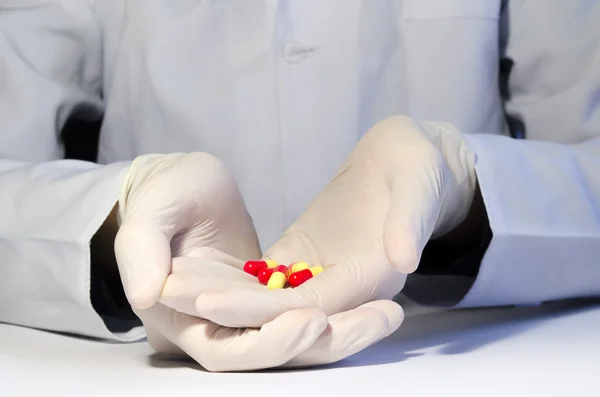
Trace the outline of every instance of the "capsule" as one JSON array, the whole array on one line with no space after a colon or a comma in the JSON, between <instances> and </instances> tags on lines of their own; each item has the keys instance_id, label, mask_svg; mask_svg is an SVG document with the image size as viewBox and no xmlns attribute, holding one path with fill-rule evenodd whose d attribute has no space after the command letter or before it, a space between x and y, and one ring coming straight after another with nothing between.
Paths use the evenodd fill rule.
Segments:
<instances>
[{"instance_id":1,"label":"capsule","mask_svg":"<svg viewBox=\"0 0 600 397\"><path fill-rule=\"evenodd\" d=\"M278 266L278 264L275 260L269 259L265 260L266 263L268 268L273 269Z\"/></svg>"},{"instance_id":2,"label":"capsule","mask_svg":"<svg viewBox=\"0 0 600 397\"><path fill-rule=\"evenodd\" d=\"M259 270L257 275L258 281L262 284L266 285L268 282L271 276L274 271L270 268L264 268Z\"/></svg>"},{"instance_id":3,"label":"capsule","mask_svg":"<svg viewBox=\"0 0 600 397\"><path fill-rule=\"evenodd\" d=\"M287 281L287 275L279 271L274 271L271 275L268 281L267 286L268 290L280 289L284 288Z\"/></svg>"},{"instance_id":4,"label":"capsule","mask_svg":"<svg viewBox=\"0 0 600 397\"><path fill-rule=\"evenodd\" d=\"M313 276L315 276L319 274L324 270L322 266L313 266L315 267L311 267L310 270Z\"/></svg>"},{"instance_id":5,"label":"capsule","mask_svg":"<svg viewBox=\"0 0 600 397\"><path fill-rule=\"evenodd\" d=\"M287 278L290 274L290 270L287 266L283 265L278 265L278 266L274 268L274 272L279 272L283 273L286 277Z\"/></svg>"},{"instance_id":6,"label":"capsule","mask_svg":"<svg viewBox=\"0 0 600 397\"><path fill-rule=\"evenodd\" d=\"M257 276L259 271L264 268L268 267L267 263L264 261L247 261L244 265L243 269L245 272L254 276Z\"/></svg>"},{"instance_id":7,"label":"capsule","mask_svg":"<svg viewBox=\"0 0 600 397\"><path fill-rule=\"evenodd\" d=\"M288 282L291 287L297 287L313 277L313 273L312 273L311 269L304 269L297 272L293 272L288 278Z\"/></svg>"},{"instance_id":8,"label":"capsule","mask_svg":"<svg viewBox=\"0 0 600 397\"><path fill-rule=\"evenodd\" d=\"M299 271L307 269L310 267L308 263L304 262L295 262L290 266L291 268L291 273L299 272Z\"/></svg>"}]
</instances>

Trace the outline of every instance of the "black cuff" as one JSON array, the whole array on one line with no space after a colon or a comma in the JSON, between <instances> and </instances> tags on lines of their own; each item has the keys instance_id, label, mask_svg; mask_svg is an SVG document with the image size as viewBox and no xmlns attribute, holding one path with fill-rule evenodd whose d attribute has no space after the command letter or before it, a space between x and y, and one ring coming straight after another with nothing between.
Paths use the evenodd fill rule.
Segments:
<instances>
[{"instance_id":1,"label":"black cuff","mask_svg":"<svg viewBox=\"0 0 600 397\"><path fill-rule=\"evenodd\" d=\"M122 284L120 280L98 271L98 267L94 267L92 262L91 281L91 302L94 309L101 317L109 317L120 320L127 321L138 320L126 298Z\"/></svg>"},{"instance_id":2,"label":"black cuff","mask_svg":"<svg viewBox=\"0 0 600 397\"><path fill-rule=\"evenodd\" d=\"M425 246L416 274L429 275L462 276L476 278L482 261L492 239L493 235L479 186L477 185L472 205L466 220L454 230L446 235L439 238L430 240Z\"/></svg>"},{"instance_id":3,"label":"black cuff","mask_svg":"<svg viewBox=\"0 0 600 397\"><path fill-rule=\"evenodd\" d=\"M133 321L139 321L138 317L134 313L126 297L121 279L119 273L114 250L114 233L103 228L92 238L90 246L91 256L91 273L90 292L91 302L94 309L102 318L110 318L112 323L116 320L120 320L128 322Z\"/></svg>"},{"instance_id":4,"label":"black cuff","mask_svg":"<svg viewBox=\"0 0 600 397\"><path fill-rule=\"evenodd\" d=\"M478 237L474 237L463 244L441 240L430 240L424 248L419 266L415 273L423 275L443 275L464 276L476 278L483 258L492 239L493 234L488 221L480 232Z\"/></svg>"}]
</instances>

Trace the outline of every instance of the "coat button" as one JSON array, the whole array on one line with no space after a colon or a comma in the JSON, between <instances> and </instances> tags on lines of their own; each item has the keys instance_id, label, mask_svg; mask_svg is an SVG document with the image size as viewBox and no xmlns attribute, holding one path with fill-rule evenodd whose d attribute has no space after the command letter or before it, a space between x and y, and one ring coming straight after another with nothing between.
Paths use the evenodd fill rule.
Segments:
<instances>
[{"instance_id":1,"label":"coat button","mask_svg":"<svg viewBox=\"0 0 600 397\"><path fill-rule=\"evenodd\" d=\"M283 53L283 57L288 63L295 64L299 64L303 62L307 58L309 53L313 51L313 49L305 46L297 42L289 42L284 45L282 53Z\"/></svg>"}]
</instances>

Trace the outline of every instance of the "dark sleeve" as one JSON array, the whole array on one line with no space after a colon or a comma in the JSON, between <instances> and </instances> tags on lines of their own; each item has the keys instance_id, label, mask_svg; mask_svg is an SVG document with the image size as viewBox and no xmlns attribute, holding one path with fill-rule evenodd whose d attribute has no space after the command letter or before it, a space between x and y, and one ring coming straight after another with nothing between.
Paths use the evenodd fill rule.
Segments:
<instances>
[{"instance_id":1,"label":"dark sleeve","mask_svg":"<svg viewBox=\"0 0 600 397\"><path fill-rule=\"evenodd\" d=\"M126 297L118 268L114 250L114 242L118 228L116 224L116 207L103 225L92 239L90 248L91 254L91 301L95 311L103 318L108 328L113 332L122 332L140 325L140 321L133 311Z\"/></svg>"},{"instance_id":2,"label":"dark sleeve","mask_svg":"<svg viewBox=\"0 0 600 397\"><path fill-rule=\"evenodd\" d=\"M439 238L430 240L424 248L419 266L415 273L422 275L440 275L463 276L475 279L485 253L492 239L492 233L479 186L477 186L475 196L467 219L452 232Z\"/></svg>"},{"instance_id":3,"label":"dark sleeve","mask_svg":"<svg viewBox=\"0 0 600 397\"><path fill-rule=\"evenodd\" d=\"M120 277L114 252L114 240L116 235L117 227L115 221L107 220L92 239L90 247L91 255L91 267L90 296L93 308L104 320L106 324L112 332L124 331L134 326L139 326L140 321L133 312L126 298ZM102 120L92 122L71 118L66 123L61 132L61 139L65 148L65 158L94 162L97 160L97 152ZM115 218L114 210L108 218Z\"/></svg>"}]
</instances>

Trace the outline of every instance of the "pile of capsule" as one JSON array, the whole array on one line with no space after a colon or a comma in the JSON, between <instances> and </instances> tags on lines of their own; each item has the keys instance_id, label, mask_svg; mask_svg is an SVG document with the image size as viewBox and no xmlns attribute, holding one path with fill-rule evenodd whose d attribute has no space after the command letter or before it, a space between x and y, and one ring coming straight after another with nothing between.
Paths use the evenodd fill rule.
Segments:
<instances>
[{"instance_id":1,"label":"pile of capsule","mask_svg":"<svg viewBox=\"0 0 600 397\"><path fill-rule=\"evenodd\" d=\"M310 266L305 262L296 262L288 266L282 265L273 260L260 260L258 261L250 261L246 262L243 269L247 273L256 277L260 283L266 285L268 289L281 289L288 285L293 288L299 286L305 282L323 271L323 267L319 266Z\"/></svg>"}]
</instances>

